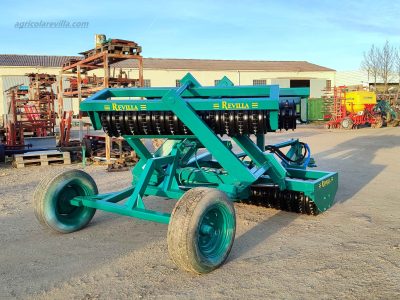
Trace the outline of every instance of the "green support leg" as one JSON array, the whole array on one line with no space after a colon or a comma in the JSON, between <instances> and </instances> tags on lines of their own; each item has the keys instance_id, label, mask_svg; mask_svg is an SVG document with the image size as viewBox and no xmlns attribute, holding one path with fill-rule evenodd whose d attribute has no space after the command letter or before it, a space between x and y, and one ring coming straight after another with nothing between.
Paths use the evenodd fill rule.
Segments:
<instances>
[{"instance_id":1,"label":"green support leg","mask_svg":"<svg viewBox=\"0 0 400 300\"><path fill-rule=\"evenodd\" d=\"M227 172L232 184L239 182L246 186L254 182L256 179L250 171L235 155L231 150L226 147L222 142L199 117L193 110L179 95L176 90L170 90L162 99L169 107L190 129L203 144L214 156Z\"/></svg>"},{"instance_id":2,"label":"green support leg","mask_svg":"<svg viewBox=\"0 0 400 300\"><path fill-rule=\"evenodd\" d=\"M256 165L265 170L262 174L256 173L260 176L265 173L269 175L280 188L282 190L286 188L285 179L287 175L287 171L278 161L273 154L265 154L260 148L256 146L248 136L240 136L232 138L245 153L254 161Z\"/></svg>"}]
</instances>

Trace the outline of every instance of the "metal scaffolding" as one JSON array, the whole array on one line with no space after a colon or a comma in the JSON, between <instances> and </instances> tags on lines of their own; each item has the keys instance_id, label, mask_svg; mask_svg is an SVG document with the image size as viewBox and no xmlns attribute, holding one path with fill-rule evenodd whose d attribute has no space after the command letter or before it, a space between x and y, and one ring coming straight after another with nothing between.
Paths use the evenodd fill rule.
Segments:
<instances>
[{"instance_id":1,"label":"metal scaffolding","mask_svg":"<svg viewBox=\"0 0 400 300\"><path fill-rule=\"evenodd\" d=\"M10 146L24 145L24 136L31 136L40 137L54 135L54 129L56 121L54 104L55 100L55 95L51 86L56 82L56 76L47 74L32 73L27 75L30 80L29 87L20 85L10 88L7 92L8 99L7 104L8 107L6 125L6 136L7 134L6 144Z\"/></svg>"},{"instance_id":2,"label":"metal scaffolding","mask_svg":"<svg viewBox=\"0 0 400 300\"><path fill-rule=\"evenodd\" d=\"M77 59L72 59L63 64L60 76L58 86L59 91L58 98L60 116L64 116L64 98L77 98L79 103L84 99L105 88L116 87L141 87L144 85L143 72L143 59L141 55L142 49L136 42L118 39L109 39L99 44L93 49L79 53L84 56L81 60ZM114 64L125 60L137 60L137 66L133 61L132 65L132 69L137 67L138 71L138 78L129 78L127 74L120 69L119 73L115 75L115 67L110 77L110 67ZM110 164L111 142L107 136L106 141L106 160ZM102 76L96 75L94 70L102 70ZM65 79L69 82L69 86L64 86ZM66 122L61 119L62 124ZM82 116L80 112L79 116Z\"/></svg>"}]
</instances>

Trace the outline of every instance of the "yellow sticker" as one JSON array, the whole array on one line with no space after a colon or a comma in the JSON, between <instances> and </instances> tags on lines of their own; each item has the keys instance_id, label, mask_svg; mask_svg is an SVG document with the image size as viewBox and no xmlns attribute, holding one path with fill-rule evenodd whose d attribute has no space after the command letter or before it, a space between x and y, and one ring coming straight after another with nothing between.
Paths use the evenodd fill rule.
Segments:
<instances>
[{"instance_id":1,"label":"yellow sticker","mask_svg":"<svg viewBox=\"0 0 400 300\"><path fill-rule=\"evenodd\" d=\"M137 111L139 110L137 105L127 104L120 104L112 103L112 110L115 111Z\"/></svg>"},{"instance_id":2,"label":"yellow sticker","mask_svg":"<svg viewBox=\"0 0 400 300\"><path fill-rule=\"evenodd\" d=\"M324 188L329 185L334 181L333 177L331 177L327 179L320 182L318 186L320 188Z\"/></svg>"},{"instance_id":3,"label":"yellow sticker","mask_svg":"<svg viewBox=\"0 0 400 300\"><path fill-rule=\"evenodd\" d=\"M233 109L249 109L249 105L248 103L238 102L232 102L222 101L222 109L228 110Z\"/></svg>"}]
</instances>

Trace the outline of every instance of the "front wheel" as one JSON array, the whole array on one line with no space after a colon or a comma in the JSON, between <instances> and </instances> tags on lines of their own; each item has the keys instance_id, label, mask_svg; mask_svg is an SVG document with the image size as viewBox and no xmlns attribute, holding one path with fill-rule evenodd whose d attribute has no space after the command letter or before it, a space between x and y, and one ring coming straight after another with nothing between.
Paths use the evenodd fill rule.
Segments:
<instances>
[{"instance_id":1,"label":"front wheel","mask_svg":"<svg viewBox=\"0 0 400 300\"><path fill-rule=\"evenodd\" d=\"M67 170L69 171L59 172L55 174L51 174L42 180L36 189L34 194L33 201L34 210L36 217L41 224L57 232L64 233L70 233L81 229L87 225L94 216L96 209L82 206L78 207L70 204L70 200L78 196L86 196L98 194L98 190L94 181L90 175L80 170Z\"/></svg>"},{"instance_id":2,"label":"front wheel","mask_svg":"<svg viewBox=\"0 0 400 300\"><path fill-rule=\"evenodd\" d=\"M352 119L348 117L344 118L341 122L341 125L343 129L349 130L353 128L354 124L354 123Z\"/></svg>"},{"instance_id":3,"label":"front wheel","mask_svg":"<svg viewBox=\"0 0 400 300\"><path fill-rule=\"evenodd\" d=\"M187 191L179 200L173 210L168 230L168 248L170 256L177 266L187 271L198 274L208 273L222 265L228 257L234 241L236 228L236 221L234 207L225 194L217 189L198 187Z\"/></svg>"}]
</instances>

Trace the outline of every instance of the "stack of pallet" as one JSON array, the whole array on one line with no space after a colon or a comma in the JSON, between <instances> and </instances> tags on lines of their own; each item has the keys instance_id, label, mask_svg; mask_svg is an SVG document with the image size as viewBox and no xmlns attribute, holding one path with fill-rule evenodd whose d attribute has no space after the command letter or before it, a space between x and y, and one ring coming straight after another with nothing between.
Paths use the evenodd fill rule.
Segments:
<instances>
[{"instance_id":1,"label":"stack of pallet","mask_svg":"<svg viewBox=\"0 0 400 300\"><path fill-rule=\"evenodd\" d=\"M60 82L60 89L64 93L59 97L70 98L78 98L79 101L104 88L113 87L126 87L143 86L143 72L141 48L136 42L118 39L109 39L92 49L79 53L84 56L81 60L73 58L63 64L61 73L61 77L66 78L70 85L64 88L62 80ZM118 75L115 74L115 68L113 74L110 74L110 65L129 59L133 59L138 61L139 78L129 78L121 69ZM95 70L100 70L101 75L95 74ZM137 65L132 65L133 69ZM60 103L64 103L61 99Z\"/></svg>"},{"instance_id":2,"label":"stack of pallet","mask_svg":"<svg viewBox=\"0 0 400 300\"><path fill-rule=\"evenodd\" d=\"M71 164L70 152L62 152L55 150L50 150L48 151L37 151L14 155L14 159L13 163L16 168L22 168L35 165L46 166L56 164L64 164L66 165Z\"/></svg>"},{"instance_id":3,"label":"stack of pallet","mask_svg":"<svg viewBox=\"0 0 400 300\"><path fill-rule=\"evenodd\" d=\"M127 55L140 55L142 50L141 46L139 46L136 42L127 40L119 39L109 39L100 44L99 44L93 49L88 50L80 53L82 55L86 58L94 56L100 53L118 54Z\"/></svg>"}]
</instances>

